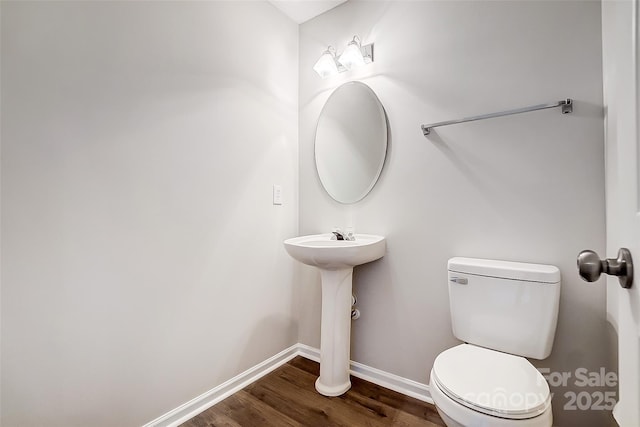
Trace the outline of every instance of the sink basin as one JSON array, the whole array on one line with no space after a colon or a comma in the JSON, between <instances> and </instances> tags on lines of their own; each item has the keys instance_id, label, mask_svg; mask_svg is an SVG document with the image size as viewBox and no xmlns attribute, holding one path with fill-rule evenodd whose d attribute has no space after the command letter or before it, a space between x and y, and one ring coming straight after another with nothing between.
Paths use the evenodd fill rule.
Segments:
<instances>
[{"instance_id":1,"label":"sink basin","mask_svg":"<svg viewBox=\"0 0 640 427\"><path fill-rule=\"evenodd\" d=\"M288 253L295 259L303 263L317 267L320 271L322 286L322 306L320 356L320 375L315 384L316 390L326 396L338 396L346 392L351 386L349 374L350 356L350 347L352 280L353 267L376 260L385 255L386 241L382 236L363 234L355 234L355 241L330 240L333 234L326 234L302 236L285 240L284 245Z\"/></svg>"},{"instance_id":2,"label":"sink basin","mask_svg":"<svg viewBox=\"0 0 640 427\"><path fill-rule=\"evenodd\" d=\"M331 270L349 268L379 259L384 255L386 247L385 237L366 234L355 234L355 241L331 240L331 233L297 237L285 240L284 244L287 251L293 258L305 264Z\"/></svg>"}]
</instances>

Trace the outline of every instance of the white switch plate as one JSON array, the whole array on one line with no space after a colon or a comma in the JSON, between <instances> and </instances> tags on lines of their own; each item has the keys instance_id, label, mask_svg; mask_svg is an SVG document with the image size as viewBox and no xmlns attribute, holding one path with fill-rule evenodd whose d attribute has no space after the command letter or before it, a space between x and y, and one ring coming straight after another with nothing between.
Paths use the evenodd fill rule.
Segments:
<instances>
[{"instance_id":1,"label":"white switch plate","mask_svg":"<svg viewBox=\"0 0 640 427\"><path fill-rule=\"evenodd\" d=\"M283 186L274 184L273 187L273 205L282 205L282 187Z\"/></svg>"}]
</instances>

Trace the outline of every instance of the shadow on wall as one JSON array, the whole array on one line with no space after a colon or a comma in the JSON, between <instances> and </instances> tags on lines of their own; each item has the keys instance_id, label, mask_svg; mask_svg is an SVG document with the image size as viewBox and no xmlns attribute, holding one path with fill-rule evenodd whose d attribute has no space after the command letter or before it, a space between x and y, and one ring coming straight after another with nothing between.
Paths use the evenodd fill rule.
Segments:
<instances>
[{"instance_id":1,"label":"shadow on wall","mask_svg":"<svg viewBox=\"0 0 640 427\"><path fill-rule=\"evenodd\" d=\"M297 344L298 328L296 320L291 316L271 314L256 322L257 326L248 337L244 348L238 354L232 353L229 355L232 360L240 361L253 360L252 366L257 364L282 351L283 348L273 346L285 339L291 345ZM235 371L242 372L249 367L244 364L237 364ZM282 331L289 331L287 338L282 336ZM266 349L271 349L271 354L264 355ZM245 355L241 358L239 355Z\"/></svg>"},{"instance_id":2,"label":"shadow on wall","mask_svg":"<svg viewBox=\"0 0 640 427\"><path fill-rule=\"evenodd\" d=\"M556 423L560 420L571 419L571 426L594 425L605 427L619 427L612 414L612 407L619 398L617 371L617 333L609 322L602 323L603 331L594 331L597 337L606 337L606 347L609 351L606 363L607 367L594 366L586 361L584 355L577 351L569 351L568 355L559 360L554 360L553 355L549 358L542 360L528 359L532 364L541 372L547 381L552 395L552 404L554 416L554 425L567 425ZM558 331L556 331L556 339L554 343L554 351L561 345L557 339ZM602 346L603 342L591 342L594 348Z\"/></svg>"}]
</instances>

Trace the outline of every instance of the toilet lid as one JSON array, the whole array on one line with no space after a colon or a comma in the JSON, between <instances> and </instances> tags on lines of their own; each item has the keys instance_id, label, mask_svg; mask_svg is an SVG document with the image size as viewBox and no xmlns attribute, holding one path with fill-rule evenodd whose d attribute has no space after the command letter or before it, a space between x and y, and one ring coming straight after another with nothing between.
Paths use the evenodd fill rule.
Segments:
<instances>
[{"instance_id":1,"label":"toilet lid","mask_svg":"<svg viewBox=\"0 0 640 427\"><path fill-rule=\"evenodd\" d=\"M504 418L517 419L533 418L543 413L550 405L550 394L548 384L540 372L524 358L468 344L463 344L447 350L440 354L435 360L432 373L434 382L450 398L467 407L486 414Z\"/></svg>"}]
</instances>

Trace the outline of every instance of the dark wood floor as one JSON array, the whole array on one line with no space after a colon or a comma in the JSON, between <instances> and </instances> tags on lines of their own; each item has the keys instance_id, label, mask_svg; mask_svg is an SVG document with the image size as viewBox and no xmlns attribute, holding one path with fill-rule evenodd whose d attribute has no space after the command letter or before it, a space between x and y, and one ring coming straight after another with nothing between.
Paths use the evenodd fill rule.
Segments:
<instances>
[{"instance_id":1,"label":"dark wood floor","mask_svg":"<svg viewBox=\"0 0 640 427\"><path fill-rule=\"evenodd\" d=\"M323 396L315 391L314 384L319 372L319 364L301 357L296 358L257 381L186 422L180 427L198 427L221 426L236 427L333 426L353 427L358 426L401 426L405 427L418 426L424 427L445 426L434 406L406 396L357 378L351 377L352 387L347 393L339 397L330 398Z\"/></svg>"}]
</instances>

